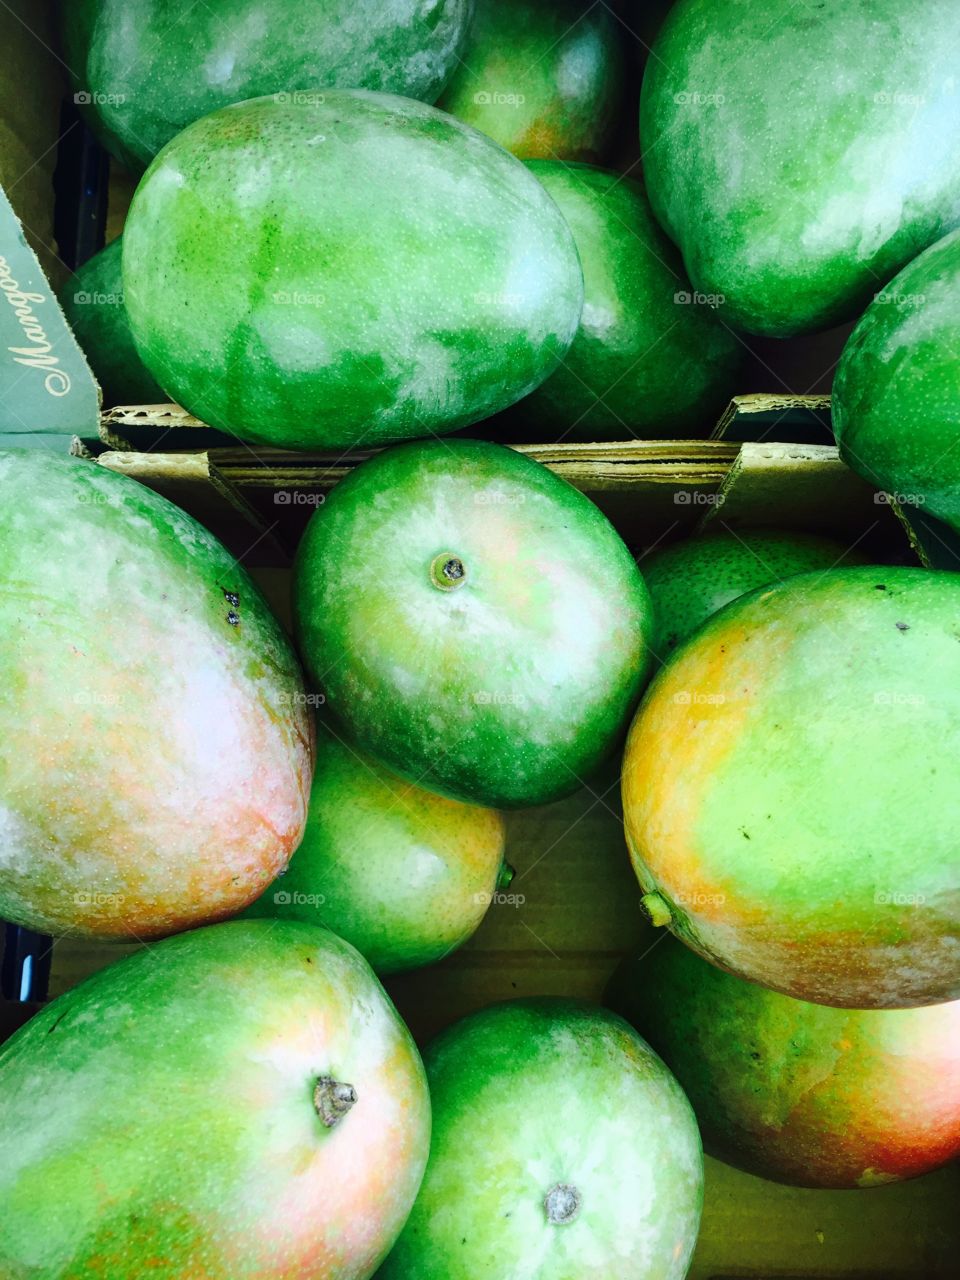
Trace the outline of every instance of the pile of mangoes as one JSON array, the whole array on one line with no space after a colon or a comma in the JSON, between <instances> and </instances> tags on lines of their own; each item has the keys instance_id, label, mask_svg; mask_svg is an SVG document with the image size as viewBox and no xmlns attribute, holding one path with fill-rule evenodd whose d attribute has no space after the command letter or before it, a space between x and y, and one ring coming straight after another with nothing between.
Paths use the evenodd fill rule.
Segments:
<instances>
[{"instance_id":1,"label":"pile of mangoes","mask_svg":"<svg viewBox=\"0 0 960 1280\"><path fill-rule=\"evenodd\" d=\"M192 518L148 488L93 463L22 450L0 456L0 917L46 934L145 944L49 1004L0 1050L0 1275L6 1280L294 1280L638 1280L687 1274L702 1205L702 1148L762 1176L805 1187L864 1188L924 1173L960 1155L960 575L871 561L861 548L806 534L722 528L635 555L597 505L504 439L577 441L704 436L732 391L749 334L788 338L859 316L835 380L834 425L843 457L875 486L960 528L960 7L952 0L850 0L842 6L727 0L608 6L544 0L79 0L63 7L62 53L90 126L139 180L122 237L81 267L63 302L109 400L172 400L249 447L366 454L311 516L292 571L292 639L237 559ZM492 1005L449 1027L420 1054L377 977L437 962L469 938L510 879L503 812L562 800L620 761L626 843L654 944L613 975L604 1007L548 997ZM638 154L631 88L644 61Z\"/></svg>"}]
</instances>

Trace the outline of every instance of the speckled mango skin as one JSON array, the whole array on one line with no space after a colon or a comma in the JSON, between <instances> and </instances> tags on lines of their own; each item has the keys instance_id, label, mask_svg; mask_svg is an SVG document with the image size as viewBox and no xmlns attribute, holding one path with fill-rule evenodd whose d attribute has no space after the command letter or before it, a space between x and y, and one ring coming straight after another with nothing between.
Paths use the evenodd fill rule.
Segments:
<instances>
[{"instance_id":1,"label":"speckled mango skin","mask_svg":"<svg viewBox=\"0 0 960 1280\"><path fill-rule=\"evenodd\" d=\"M506 825L499 812L451 800L411 784L344 741L337 729L322 724L318 733L318 754L304 838L285 873L248 910L248 914L323 923L358 949L378 973L387 974L435 962L465 942L479 925L493 897L502 867Z\"/></svg>"},{"instance_id":2,"label":"speckled mango skin","mask_svg":"<svg viewBox=\"0 0 960 1280\"><path fill-rule=\"evenodd\" d=\"M186 6L178 0L68 0L60 6L64 57L85 118L104 146L135 172L141 172L165 144L194 120L230 104L272 93L315 92L332 87L381 91L433 102L458 62L473 12L473 0L215 0Z\"/></svg>"},{"instance_id":3,"label":"speckled mango skin","mask_svg":"<svg viewBox=\"0 0 960 1280\"><path fill-rule=\"evenodd\" d=\"M695 1110L707 1151L750 1173L794 1185L830 1188L870 1187L923 1174L960 1155L960 1001L899 1011L836 1009L797 1000L727 974L669 937L617 971L608 994L608 1001L636 1027L675 1074Z\"/></svg>"},{"instance_id":4,"label":"speckled mango skin","mask_svg":"<svg viewBox=\"0 0 960 1280\"><path fill-rule=\"evenodd\" d=\"M960 530L960 456L956 450L960 431L960 368L956 359L960 333L960 231L955 231L917 257L888 285L867 310L845 346L833 388L832 410L835 433L844 461L872 484L897 496L906 507L917 506Z\"/></svg>"},{"instance_id":5,"label":"speckled mango skin","mask_svg":"<svg viewBox=\"0 0 960 1280\"><path fill-rule=\"evenodd\" d=\"M703 292L725 294L725 316L731 324L751 332L782 337L824 329L855 316L905 263L960 222L960 98L953 84L960 55L960 7L952 0L844 0L843 4L795 5L789 0L678 0L660 31L644 77L640 115L645 174L652 204L664 227L681 248L692 282Z\"/></svg>"},{"instance_id":6,"label":"speckled mango skin","mask_svg":"<svg viewBox=\"0 0 960 1280\"><path fill-rule=\"evenodd\" d=\"M313 761L313 740L299 665L288 641L254 585L226 548L193 519L146 487L96 465L39 452L11 450L0 456L0 917L47 932L106 937L152 937L228 916L252 901L286 864L303 833Z\"/></svg>"},{"instance_id":7,"label":"speckled mango skin","mask_svg":"<svg viewBox=\"0 0 960 1280\"><path fill-rule=\"evenodd\" d=\"M624 1020L600 1008L569 1000L545 998L513 1001L489 1007L451 1026L429 1045L424 1056L433 1105L433 1143L423 1186L400 1238L378 1273L378 1280L577 1280L680 1280L686 1274L697 1236L702 1199L702 1156L697 1126L686 1097L662 1062ZM543 1201L557 1184L575 1187L581 1202L577 1217L557 1224L548 1220Z\"/></svg>"},{"instance_id":8,"label":"speckled mango skin","mask_svg":"<svg viewBox=\"0 0 960 1280\"><path fill-rule=\"evenodd\" d=\"M242 921L196 930L139 952L99 973L43 1009L0 1050L0 1274L14 1280L118 1280L149 1275L161 1280L302 1280L367 1280L403 1224L422 1177L429 1146L430 1107L423 1067L412 1039L370 969L356 951L327 930L298 922ZM325 1128L313 1104L314 1085L322 1075L354 1086L357 1101L333 1128Z\"/></svg>"},{"instance_id":9,"label":"speckled mango skin","mask_svg":"<svg viewBox=\"0 0 960 1280\"><path fill-rule=\"evenodd\" d=\"M574 234L584 273L585 301L574 343L555 373L512 411L526 439L581 441L707 435L732 395L742 347L715 310L695 302L678 252L657 224L642 186L629 178L589 166L536 160L528 166L558 204Z\"/></svg>"},{"instance_id":10,"label":"speckled mango skin","mask_svg":"<svg viewBox=\"0 0 960 1280\"><path fill-rule=\"evenodd\" d=\"M592 6L579 0L477 0L476 12L462 56L437 105L485 133L520 158L596 161L604 159L624 101L624 57L620 23L605 5Z\"/></svg>"},{"instance_id":11,"label":"speckled mango skin","mask_svg":"<svg viewBox=\"0 0 960 1280\"><path fill-rule=\"evenodd\" d=\"M682 540L642 558L639 563L655 606L656 630L652 648L662 662L724 605L758 587L774 584L800 573L864 563L861 554L832 539L808 534L762 529L739 529L735 532L726 530Z\"/></svg>"},{"instance_id":12,"label":"speckled mango skin","mask_svg":"<svg viewBox=\"0 0 960 1280\"><path fill-rule=\"evenodd\" d=\"M131 335L124 302L121 268L122 238L118 237L81 266L60 293L60 303L102 391L104 405L165 403L169 398L143 364Z\"/></svg>"},{"instance_id":13,"label":"speckled mango skin","mask_svg":"<svg viewBox=\"0 0 960 1280\"><path fill-rule=\"evenodd\" d=\"M649 670L647 642L652 621L649 595L632 558L611 524L588 499L539 464L495 443L461 439L402 445L363 463L336 487L309 521L294 569L294 614L300 651L313 680L355 742L411 781L468 802L506 809L542 804L571 793L611 755L624 732ZM452 590L435 586L431 566L447 556L459 557L466 574Z\"/></svg>"},{"instance_id":14,"label":"speckled mango skin","mask_svg":"<svg viewBox=\"0 0 960 1280\"><path fill-rule=\"evenodd\" d=\"M582 305L582 275L573 237L555 204L523 165L473 129L424 104L380 94L329 90L321 99L262 99L224 109L190 126L160 153L136 191L124 232L123 277L132 331L143 360L176 400L206 422L246 440L292 448L369 446L453 430L496 413L529 392L552 372L574 338Z\"/></svg>"},{"instance_id":15,"label":"speckled mango skin","mask_svg":"<svg viewBox=\"0 0 960 1280\"><path fill-rule=\"evenodd\" d=\"M885 566L842 569L798 576L729 604L676 653L652 685L631 727L622 769L625 824L633 865L644 891L658 893L672 912L671 928L696 951L729 971L800 999L842 1007L889 1008L926 1005L960 998L960 578L951 573Z\"/></svg>"}]
</instances>

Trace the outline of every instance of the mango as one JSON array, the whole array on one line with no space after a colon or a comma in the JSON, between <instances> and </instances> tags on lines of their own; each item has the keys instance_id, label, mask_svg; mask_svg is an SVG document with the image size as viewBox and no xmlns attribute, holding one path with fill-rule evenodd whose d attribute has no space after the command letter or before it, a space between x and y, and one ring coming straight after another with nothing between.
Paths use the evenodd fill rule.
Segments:
<instances>
[{"instance_id":1,"label":"mango","mask_svg":"<svg viewBox=\"0 0 960 1280\"><path fill-rule=\"evenodd\" d=\"M118 237L81 266L60 293L61 305L103 393L103 402L105 406L167 403L168 397L144 365L138 353L131 334L124 301L121 267L122 238Z\"/></svg>"},{"instance_id":2,"label":"mango","mask_svg":"<svg viewBox=\"0 0 960 1280\"><path fill-rule=\"evenodd\" d=\"M960 368L957 361L957 345L960 340L960 231L953 232L918 256L873 300L845 346L833 388L832 410L835 433L842 457L852 469L908 508L919 508L960 530L960 463L956 450L960 425Z\"/></svg>"},{"instance_id":3,"label":"mango","mask_svg":"<svg viewBox=\"0 0 960 1280\"><path fill-rule=\"evenodd\" d=\"M657 628L652 646L657 657L664 662L676 647L688 639L720 608L757 587L774 584L794 575L818 569L864 563L859 553L832 539L809 534L765 529L724 529L679 541L640 558L640 566L654 603Z\"/></svg>"},{"instance_id":4,"label":"mango","mask_svg":"<svg viewBox=\"0 0 960 1280\"><path fill-rule=\"evenodd\" d=\"M585 297L580 323L572 347L555 373L510 413L526 440L581 441L707 435L736 389L735 378L743 347L723 322L722 308L713 308L691 289L677 251L657 224L641 184L627 177L587 166L549 161L532 161L529 167L557 203L574 234L584 273Z\"/></svg>"},{"instance_id":5,"label":"mango","mask_svg":"<svg viewBox=\"0 0 960 1280\"><path fill-rule=\"evenodd\" d=\"M434 1131L426 1177L407 1223L377 1280L503 1280L508 1276L564 1280L633 1280L637 1277L683 1280L696 1242L702 1201L702 1155L696 1123L685 1095L662 1062L624 1020L605 1010L570 999L522 999L488 1007L449 1027L427 1047L424 1057L433 1105Z\"/></svg>"},{"instance_id":6,"label":"mango","mask_svg":"<svg viewBox=\"0 0 960 1280\"><path fill-rule=\"evenodd\" d=\"M625 97L623 33L618 19L607 6L586 4L577 0L477 0L476 13L461 58L437 105L480 130L521 158L598 161L605 157L618 124Z\"/></svg>"},{"instance_id":7,"label":"mango","mask_svg":"<svg viewBox=\"0 0 960 1280\"><path fill-rule=\"evenodd\" d=\"M355 468L311 517L295 562L293 604L298 643L311 678L355 744L416 784L469 803L504 809L542 804L572 793L616 752L649 671L650 600L641 574L613 526L587 498L538 463L492 442L461 439L413 443L385 451Z\"/></svg>"},{"instance_id":8,"label":"mango","mask_svg":"<svg viewBox=\"0 0 960 1280\"><path fill-rule=\"evenodd\" d=\"M193 519L147 487L96 465L42 452L11 450L0 459L0 917L41 931L105 937L152 937L226 917L253 901L286 865L303 834L313 760L312 735L301 671L292 648L256 587L231 553Z\"/></svg>"},{"instance_id":9,"label":"mango","mask_svg":"<svg viewBox=\"0 0 960 1280\"><path fill-rule=\"evenodd\" d=\"M102 144L134 172L141 173L163 146L190 123L224 106L273 93L288 99L308 98L327 88L371 89L434 102L458 62L473 13L473 0L208 0L192 5L163 0L72 0L60 7L63 49L77 103Z\"/></svg>"},{"instance_id":10,"label":"mango","mask_svg":"<svg viewBox=\"0 0 960 1280\"><path fill-rule=\"evenodd\" d=\"M633 1024L673 1071L695 1110L707 1151L747 1172L793 1185L828 1188L872 1187L920 1175L960 1156L960 1001L913 1009L867 1010L836 1009L801 1001L722 972L670 937L620 967L609 988L606 1000Z\"/></svg>"},{"instance_id":11,"label":"mango","mask_svg":"<svg viewBox=\"0 0 960 1280\"><path fill-rule=\"evenodd\" d=\"M522 164L477 132L421 102L365 92L329 91L313 100L262 98L212 114L187 128L159 154L136 191L124 233L123 278L131 329L144 363L177 401L207 423L250 441L290 448L370 447L401 439L447 432L487 417L526 395L552 372L573 341L582 305L582 275L573 237L554 202Z\"/></svg>"},{"instance_id":12,"label":"mango","mask_svg":"<svg viewBox=\"0 0 960 1280\"><path fill-rule=\"evenodd\" d=\"M370 969L355 950L327 930L297 922L235 921L190 932L140 951L90 978L37 1013L0 1051L0 1275L41 1280L148 1276L163 1280L280 1280L312 1274L330 1280L368 1280L405 1221L422 1176L429 1148L430 1107L423 1067L412 1039Z\"/></svg>"},{"instance_id":13,"label":"mango","mask_svg":"<svg viewBox=\"0 0 960 1280\"><path fill-rule=\"evenodd\" d=\"M321 723L318 730L318 753L304 838L286 870L246 913L252 915L325 924L358 949L380 975L434 963L462 944L480 924L503 876L507 881L511 874L504 866L505 823L499 812L448 799L406 781L345 741L333 724Z\"/></svg>"},{"instance_id":14,"label":"mango","mask_svg":"<svg viewBox=\"0 0 960 1280\"><path fill-rule=\"evenodd\" d=\"M856 316L904 265L960 222L960 99L955 80L960 54L960 7L952 0L857 0L815 5L785 0L677 0L660 31L643 80L640 120L641 141L650 200L663 226L680 247L693 285L704 293L724 295L728 323L751 332L782 337L825 329Z\"/></svg>"},{"instance_id":15,"label":"mango","mask_svg":"<svg viewBox=\"0 0 960 1280\"><path fill-rule=\"evenodd\" d=\"M624 815L629 851L651 916L720 968L800 999L853 1009L913 1007L960 999L960 857L960 576L916 568L867 566L804 574L746 595L720 611L668 662L652 685L631 727L623 764Z\"/></svg>"}]
</instances>

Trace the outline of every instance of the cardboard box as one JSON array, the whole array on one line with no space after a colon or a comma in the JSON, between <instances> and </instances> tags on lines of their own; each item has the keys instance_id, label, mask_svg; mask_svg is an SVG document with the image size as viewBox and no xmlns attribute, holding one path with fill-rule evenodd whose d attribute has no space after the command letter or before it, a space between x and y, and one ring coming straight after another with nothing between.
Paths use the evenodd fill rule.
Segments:
<instances>
[{"instance_id":1,"label":"cardboard box","mask_svg":"<svg viewBox=\"0 0 960 1280\"><path fill-rule=\"evenodd\" d=\"M956 548L942 530L898 510L845 468L825 433L829 405L825 398L766 394L736 399L709 440L518 446L581 489L603 509L638 553L700 527L770 525L833 535L883 560L957 566ZM389 989L421 1041L457 1016L497 999L536 994L566 994L598 999L618 959L656 942L638 909L639 892L625 852L615 774L559 804L510 815L508 856L517 870L510 903L494 905L474 939L439 965L391 979ZM706 1208L691 1277L847 1277L927 1277L952 1275L960 1246L957 1204L960 1170L955 1166L915 1181L858 1193L799 1190L764 1182L708 1158ZM182 506L217 533L249 567L282 617L287 618L288 560L309 514L350 465L338 458L249 449L204 427L175 406L115 407L100 415L87 397L71 426L54 431L28 407L22 435L47 434L52 445L147 483ZM50 4L13 0L0 7L0 46L7 50L0 90L0 177L24 226L25 237L51 280L66 274L53 239L53 166L60 126L59 99L65 88L55 49ZM54 996L131 949L63 938L53 946L50 992ZM113 168L106 218L107 238L119 233L133 187L129 177ZM21 1005L0 1011L0 1037L23 1018Z\"/></svg>"}]
</instances>

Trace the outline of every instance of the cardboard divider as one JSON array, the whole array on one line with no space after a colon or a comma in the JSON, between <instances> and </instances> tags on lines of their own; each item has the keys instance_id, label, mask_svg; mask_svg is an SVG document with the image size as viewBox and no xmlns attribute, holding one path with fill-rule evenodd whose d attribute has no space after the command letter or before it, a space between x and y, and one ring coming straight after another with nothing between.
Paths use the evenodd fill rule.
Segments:
<instances>
[{"instance_id":1,"label":"cardboard divider","mask_svg":"<svg viewBox=\"0 0 960 1280\"><path fill-rule=\"evenodd\" d=\"M769 440L786 443L831 443L833 439L830 410L832 398L824 396L758 393L734 397L720 418L710 438L744 442L764 442Z\"/></svg>"}]
</instances>

